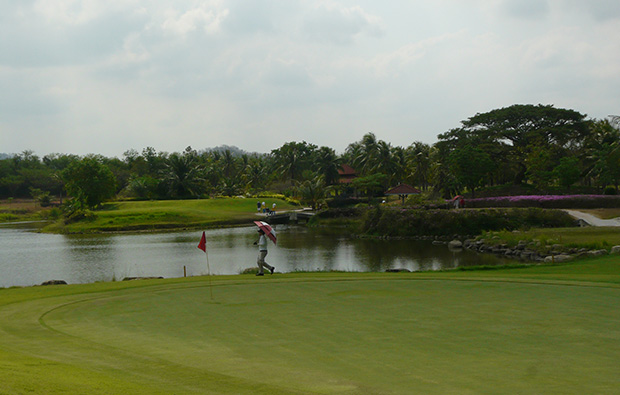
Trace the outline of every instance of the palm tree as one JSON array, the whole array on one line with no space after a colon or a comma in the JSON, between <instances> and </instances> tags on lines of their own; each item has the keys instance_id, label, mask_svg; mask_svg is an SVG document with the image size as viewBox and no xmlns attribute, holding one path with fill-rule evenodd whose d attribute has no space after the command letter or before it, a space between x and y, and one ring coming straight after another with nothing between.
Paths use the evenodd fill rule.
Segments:
<instances>
[{"instance_id":1,"label":"palm tree","mask_svg":"<svg viewBox=\"0 0 620 395\"><path fill-rule=\"evenodd\" d=\"M282 147L271 151L278 172L283 175L286 179L294 181L299 179L303 171L308 169L311 160L312 154L317 148L315 145L306 143L305 141L300 142L302 143L294 142L285 143Z\"/></svg>"},{"instance_id":2,"label":"palm tree","mask_svg":"<svg viewBox=\"0 0 620 395\"><path fill-rule=\"evenodd\" d=\"M247 188L254 189L258 189L264 187L265 182L267 175L267 167L264 160L258 157L249 159L248 164L245 169L244 175L244 179L246 183Z\"/></svg>"},{"instance_id":3,"label":"palm tree","mask_svg":"<svg viewBox=\"0 0 620 395\"><path fill-rule=\"evenodd\" d=\"M302 182L295 182L295 193L299 196L302 203L310 204L313 211L321 204L325 203L326 198L333 187L326 186L323 176L318 176L311 180L306 180Z\"/></svg>"},{"instance_id":4,"label":"palm tree","mask_svg":"<svg viewBox=\"0 0 620 395\"><path fill-rule=\"evenodd\" d=\"M335 184L339 177L338 169L340 169L341 161L334 150L328 147L323 146L318 149L315 156L315 167L319 173L323 176L326 184L330 185Z\"/></svg>"},{"instance_id":5,"label":"palm tree","mask_svg":"<svg viewBox=\"0 0 620 395\"><path fill-rule=\"evenodd\" d=\"M172 197L194 197L200 195L204 188L204 170L203 166L199 164L197 155L192 151L185 150L184 154L173 153L169 157L165 165L164 176L169 188L169 192Z\"/></svg>"},{"instance_id":6,"label":"palm tree","mask_svg":"<svg viewBox=\"0 0 620 395\"><path fill-rule=\"evenodd\" d=\"M430 155L431 149L429 145L416 141L407 150L408 163L411 170L411 175L413 179L413 184L421 187L424 191L428 190L431 167L431 160Z\"/></svg>"},{"instance_id":7,"label":"palm tree","mask_svg":"<svg viewBox=\"0 0 620 395\"><path fill-rule=\"evenodd\" d=\"M360 142L357 154L353 159L355 167L363 173L371 173L379 163L380 148L376 136L372 133L366 133Z\"/></svg>"}]
</instances>

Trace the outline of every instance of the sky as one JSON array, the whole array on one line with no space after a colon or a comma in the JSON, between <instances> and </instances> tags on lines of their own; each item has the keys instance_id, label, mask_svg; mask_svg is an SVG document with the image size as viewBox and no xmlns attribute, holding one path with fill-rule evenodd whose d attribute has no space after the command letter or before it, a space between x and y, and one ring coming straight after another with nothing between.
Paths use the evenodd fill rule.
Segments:
<instances>
[{"instance_id":1,"label":"sky","mask_svg":"<svg viewBox=\"0 0 620 395\"><path fill-rule=\"evenodd\" d=\"M620 114L620 1L614 0L245 0L24 0L0 2L0 153L18 153L28 149L41 156L53 153L94 154L121 158L126 150L151 147L164 152L182 152L188 145L197 150L229 144L250 152L268 152L294 140L330 147L340 153L369 132L392 145L406 147L417 141L434 144L438 135L458 126L472 115L516 104L542 104L576 110L594 120Z\"/></svg>"}]
</instances>

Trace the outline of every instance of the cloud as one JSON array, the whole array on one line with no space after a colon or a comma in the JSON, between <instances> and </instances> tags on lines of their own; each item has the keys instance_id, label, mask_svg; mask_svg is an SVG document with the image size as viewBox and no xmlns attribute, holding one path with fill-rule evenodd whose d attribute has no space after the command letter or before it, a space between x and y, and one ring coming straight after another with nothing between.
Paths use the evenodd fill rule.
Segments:
<instances>
[{"instance_id":1,"label":"cloud","mask_svg":"<svg viewBox=\"0 0 620 395\"><path fill-rule=\"evenodd\" d=\"M362 35L367 35L371 37L380 37L383 33L383 29L380 18L365 12L360 6L345 7L337 3L329 2L319 2L315 7L311 8L305 12L303 22L302 31L309 39L341 45L350 45L358 37Z\"/></svg>"},{"instance_id":2,"label":"cloud","mask_svg":"<svg viewBox=\"0 0 620 395\"><path fill-rule=\"evenodd\" d=\"M175 9L170 9L164 12L165 18L161 26L164 32L184 36L191 32L202 31L207 34L216 33L220 31L221 24L225 20L229 13L228 9L223 8L220 1L216 1L208 3L202 3L188 10L180 12Z\"/></svg>"},{"instance_id":3,"label":"cloud","mask_svg":"<svg viewBox=\"0 0 620 395\"><path fill-rule=\"evenodd\" d=\"M548 0L544 1L484 0L387 1L357 0L265 0L248 2L224 0L153 1L123 0L29 0L0 3L0 129L3 150L17 152L27 149L80 153L98 151L107 155L149 145L164 151L181 150L190 144L196 148L226 144L266 152L292 140L304 140L341 150L370 130L395 145L407 145L416 140L428 142L473 114L517 103L554 104L599 116L618 112L620 42L613 39L620 34L620 3L613 1ZM36 133L56 138L35 138Z\"/></svg>"},{"instance_id":4,"label":"cloud","mask_svg":"<svg viewBox=\"0 0 620 395\"><path fill-rule=\"evenodd\" d=\"M547 0L503 0L500 6L501 10L507 15L517 18L529 19L532 18L543 18L549 15L550 8Z\"/></svg>"}]
</instances>

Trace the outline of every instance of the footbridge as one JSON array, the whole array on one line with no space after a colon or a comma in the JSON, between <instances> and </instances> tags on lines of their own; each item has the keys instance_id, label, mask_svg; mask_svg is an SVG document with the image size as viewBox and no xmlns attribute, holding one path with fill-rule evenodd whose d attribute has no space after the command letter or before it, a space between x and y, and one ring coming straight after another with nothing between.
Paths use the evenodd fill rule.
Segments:
<instances>
[{"instance_id":1,"label":"footbridge","mask_svg":"<svg viewBox=\"0 0 620 395\"><path fill-rule=\"evenodd\" d=\"M314 211L304 210L297 210L293 211L289 211L272 213L265 214L265 221L271 224L300 223L307 223L311 217L315 215Z\"/></svg>"}]
</instances>

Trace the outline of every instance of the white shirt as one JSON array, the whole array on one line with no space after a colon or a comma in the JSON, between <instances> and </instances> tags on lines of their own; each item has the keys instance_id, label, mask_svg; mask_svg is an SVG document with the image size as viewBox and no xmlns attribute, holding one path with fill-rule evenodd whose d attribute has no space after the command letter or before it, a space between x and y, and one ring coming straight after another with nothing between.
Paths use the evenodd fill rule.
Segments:
<instances>
[{"instance_id":1,"label":"white shirt","mask_svg":"<svg viewBox=\"0 0 620 395\"><path fill-rule=\"evenodd\" d=\"M264 234L261 234L258 242L259 251L267 251L267 240Z\"/></svg>"}]
</instances>

